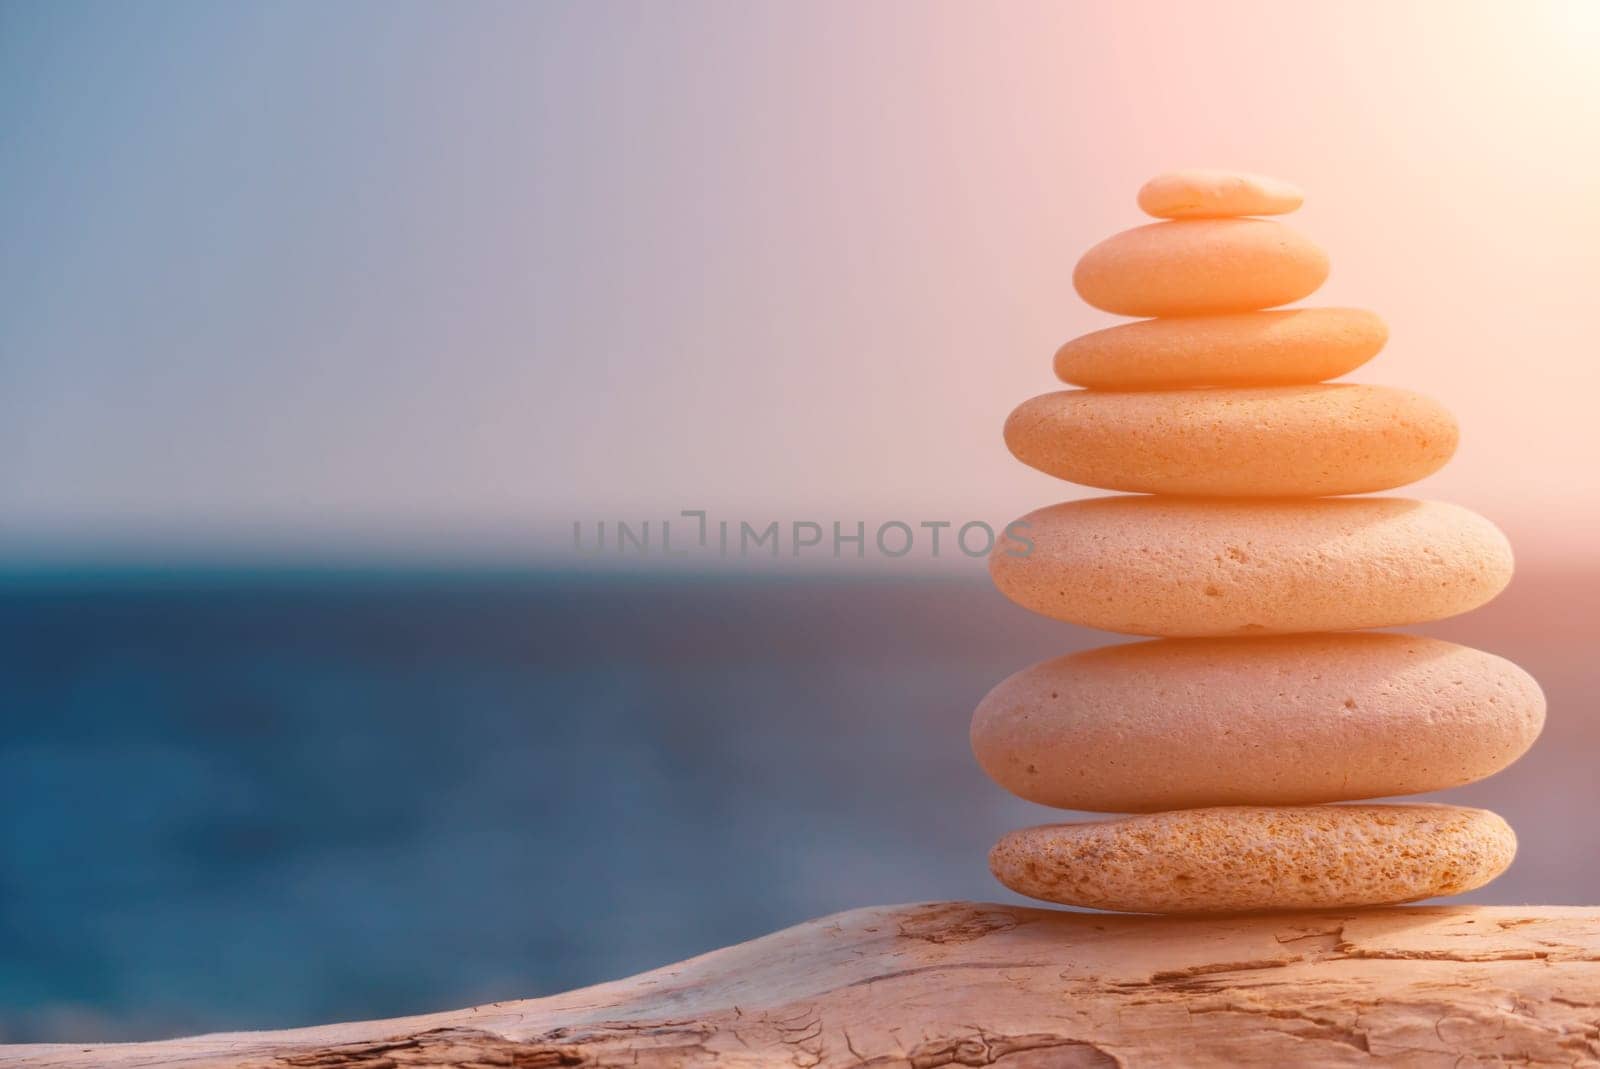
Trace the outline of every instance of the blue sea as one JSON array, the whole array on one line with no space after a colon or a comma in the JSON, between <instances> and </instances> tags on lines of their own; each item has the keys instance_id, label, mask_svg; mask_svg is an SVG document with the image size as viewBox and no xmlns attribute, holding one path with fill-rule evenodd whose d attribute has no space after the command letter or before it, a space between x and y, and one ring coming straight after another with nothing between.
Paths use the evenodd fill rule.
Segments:
<instances>
[{"instance_id":1,"label":"blue sea","mask_svg":"<svg viewBox=\"0 0 1600 1069\"><path fill-rule=\"evenodd\" d=\"M1060 815L1011 798L984 778L967 750L967 719L987 687L1030 662L1109 639L1031 616L1007 604L981 579L553 575L537 573L146 572L10 576L0 594L0 1042L131 1039L408 1014L548 993L634 973L827 913L869 904L944 898L1015 900L987 875L984 853L1000 832ZM1489 781L1440 796L1498 808L1520 831L1523 851L1511 872L1471 901L1600 901L1592 642L1549 640L1592 618L1594 576L1561 573L1521 581L1496 607L1427 631L1510 655L1542 678L1552 702L1547 735L1523 763Z\"/></svg>"}]
</instances>

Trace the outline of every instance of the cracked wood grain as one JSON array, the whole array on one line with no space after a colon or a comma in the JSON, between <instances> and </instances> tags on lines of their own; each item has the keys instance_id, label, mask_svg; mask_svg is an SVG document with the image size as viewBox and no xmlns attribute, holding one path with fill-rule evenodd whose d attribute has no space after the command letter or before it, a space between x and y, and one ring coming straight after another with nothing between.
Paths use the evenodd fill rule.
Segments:
<instances>
[{"instance_id":1,"label":"cracked wood grain","mask_svg":"<svg viewBox=\"0 0 1600 1069\"><path fill-rule=\"evenodd\" d=\"M262 1033L215 1035L144 1044L0 1047L0 1066L333 1069L630 1067L889 1067L1000 1066L1006 1069L1106 1066L1594 1066L1600 1069L1600 907L1414 907L1361 911L1206 918L1133 917L954 902L864 909L823 919L621 981L548 997L417 1017Z\"/></svg>"}]
</instances>

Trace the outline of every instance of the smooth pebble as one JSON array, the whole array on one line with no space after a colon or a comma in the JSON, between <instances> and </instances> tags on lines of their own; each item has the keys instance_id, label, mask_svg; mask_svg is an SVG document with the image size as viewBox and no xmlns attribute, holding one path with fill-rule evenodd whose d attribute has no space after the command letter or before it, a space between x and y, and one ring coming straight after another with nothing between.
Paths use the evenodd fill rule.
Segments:
<instances>
[{"instance_id":1,"label":"smooth pebble","mask_svg":"<svg viewBox=\"0 0 1600 1069\"><path fill-rule=\"evenodd\" d=\"M1145 320L1099 330L1067 342L1054 355L1054 372L1064 382L1096 389L1124 390L1219 386L1257 386L1314 383L1341 376L1362 365L1381 350L1389 334L1383 319L1368 310L1329 307L1293 309Z\"/></svg>"},{"instance_id":2,"label":"smooth pebble","mask_svg":"<svg viewBox=\"0 0 1600 1069\"><path fill-rule=\"evenodd\" d=\"M1150 179L1137 193L1138 206L1152 217L1176 219L1273 215L1291 212L1300 207L1304 198L1299 188L1283 180L1254 174L1214 169L1187 169L1162 174Z\"/></svg>"},{"instance_id":3,"label":"smooth pebble","mask_svg":"<svg viewBox=\"0 0 1600 1069\"><path fill-rule=\"evenodd\" d=\"M1092 306L1116 314L1141 317L1185 316L1249 311L1287 304L1312 294L1327 278L1330 262L1322 249L1295 229L1270 220L1245 218L1184 220L1151 224L1122 232L1089 249L1078 262L1072 279L1079 295Z\"/></svg>"},{"instance_id":4,"label":"smooth pebble","mask_svg":"<svg viewBox=\"0 0 1600 1069\"><path fill-rule=\"evenodd\" d=\"M1234 805L1302 805L1443 790L1480 780L1511 764L1536 740L1545 719L1545 698L1532 676L1502 657L1440 640L1403 634L1358 632L1241 639L1166 639L1107 647L1062 656L1022 670L994 687L978 706L971 724L971 746L983 770L998 784L1027 801L1066 809L1129 812Z\"/></svg>"},{"instance_id":5,"label":"smooth pebble","mask_svg":"<svg viewBox=\"0 0 1600 1069\"><path fill-rule=\"evenodd\" d=\"M1031 512L1009 528L1017 536L998 539L990 557L990 573L999 590L1018 605L1060 620L1114 632L1171 637L1249 635L1401 626L1450 617L1485 604L1509 583L1513 566L1510 544L1492 523L1467 509L1447 503L1388 497L1315 499L1194 499L1113 495L1064 503Z\"/></svg>"},{"instance_id":6,"label":"smooth pebble","mask_svg":"<svg viewBox=\"0 0 1600 1069\"><path fill-rule=\"evenodd\" d=\"M1014 410L1003 428L1007 447L1023 463L1057 477L1088 486L1140 493L1217 496L1319 496L1367 493L1404 486L1439 470L1454 453L1458 440L1457 422L1443 406L1420 394L1392 387L1352 384L1126 392L1068 389L1031 398Z\"/></svg>"}]
</instances>

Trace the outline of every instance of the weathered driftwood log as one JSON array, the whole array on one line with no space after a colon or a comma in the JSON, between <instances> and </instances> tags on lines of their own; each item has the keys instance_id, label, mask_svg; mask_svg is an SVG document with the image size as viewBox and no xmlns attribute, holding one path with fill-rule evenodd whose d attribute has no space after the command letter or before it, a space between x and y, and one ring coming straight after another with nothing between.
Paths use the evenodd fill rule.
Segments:
<instances>
[{"instance_id":1,"label":"weathered driftwood log","mask_svg":"<svg viewBox=\"0 0 1600 1069\"><path fill-rule=\"evenodd\" d=\"M147 1044L13 1047L0 1052L0 1064L39 1066L273 1066L312 1069L424 1066L917 1066L1179 1066L1600 1064L1600 909L1433 907L1203 919L1114 916L965 903L858 909L631 978L550 997L425 1016L266 1033L216 1035Z\"/></svg>"}]
</instances>

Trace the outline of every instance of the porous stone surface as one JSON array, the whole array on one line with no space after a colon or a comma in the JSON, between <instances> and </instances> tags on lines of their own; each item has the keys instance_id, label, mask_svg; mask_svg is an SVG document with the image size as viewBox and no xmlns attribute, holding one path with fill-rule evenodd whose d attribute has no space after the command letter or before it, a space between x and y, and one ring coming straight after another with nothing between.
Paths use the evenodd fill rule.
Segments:
<instances>
[{"instance_id":1,"label":"porous stone surface","mask_svg":"<svg viewBox=\"0 0 1600 1069\"><path fill-rule=\"evenodd\" d=\"M1019 829L1004 836L990 853L990 869L1003 884L1020 894L1063 904L1126 912L1197 913L1340 908L1390 904L1464 892L1485 884L1509 866L1517 848L1513 831L1499 816L1484 810L1442 805L1327 805L1298 807L1222 807L1180 810L1074 824L1058 824Z\"/></svg>"}]
</instances>

